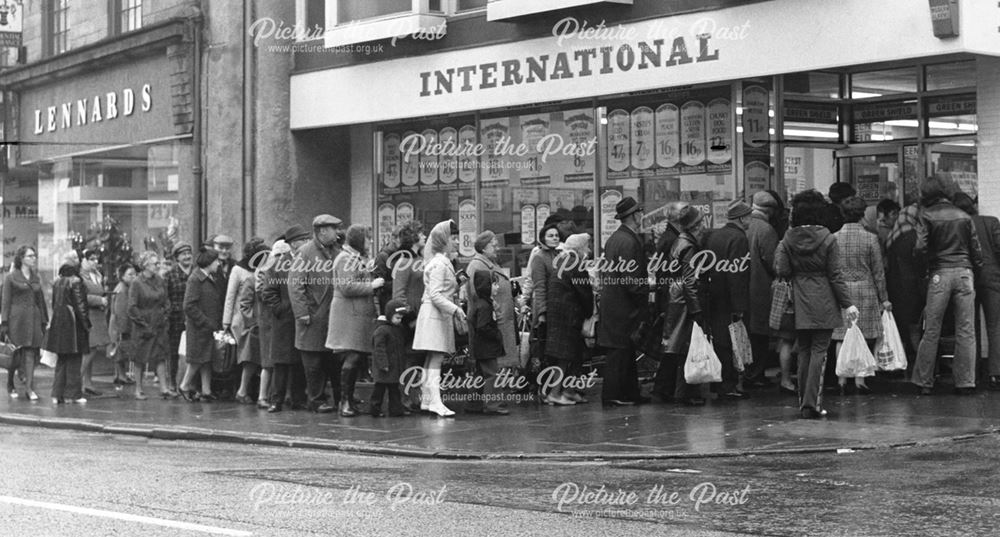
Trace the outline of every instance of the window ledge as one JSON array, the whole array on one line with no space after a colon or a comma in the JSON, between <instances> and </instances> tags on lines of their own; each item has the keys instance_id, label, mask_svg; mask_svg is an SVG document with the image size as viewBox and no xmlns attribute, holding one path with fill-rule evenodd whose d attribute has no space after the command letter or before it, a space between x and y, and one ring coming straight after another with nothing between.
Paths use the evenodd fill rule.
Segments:
<instances>
[{"instance_id":1,"label":"window ledge","mask_svg":"<svg viewBox=\"0 0 1000 537\"><path fill-rule=\"evenodd\" d=\"M443 14L420 14L406 13L396 16L351 23L336 27L326 32L324 44L326 48L340 47L348 45L404 36L420 32L438 33L444 34L447 17Z\"/></svg>"},{"instance_id":2,"label":"window ledge","mask_svg":"<svg viewBox=\"0 0 1000 537\"><path fill-rule=\"evenodd\" d=\"M487 21L493 21L504 20L524 16L570 8L603 3L633 4L633 0L547 0L543 2L536 0L489 0L487 7Z\"/></svg>"}]
</instances>

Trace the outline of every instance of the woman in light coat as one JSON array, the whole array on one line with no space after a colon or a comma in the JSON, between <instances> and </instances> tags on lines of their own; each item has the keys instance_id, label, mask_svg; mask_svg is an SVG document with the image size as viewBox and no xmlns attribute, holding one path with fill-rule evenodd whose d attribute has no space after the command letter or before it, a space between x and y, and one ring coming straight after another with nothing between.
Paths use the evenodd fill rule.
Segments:
<instances>
[{"instance_id":1,"label":"woman in light coat","mask_svg":"<svg viewBox=\"0 0 1000 537\"><path fill-rule=\"evenodd\" d=\"M358 412L353 403L355 385L361 364L365 363L364 356L372 353L374 324L376 316L374 293L385 284L384 278L371 278L371 262L368 256L371 245L367 227L355 224L348 228L345 245L334 261L334 290L328 324L326 347L344 356L341 374L341 392L340 415L346 417L354 417Z\"/></svg>"},{"instance_id":2,"label":"woman in light coat","mask_svg":"<svg viewBox=\"0 0 1000 537\"><path fill-rule=\"evenodd\" d=\"M417 320L413 349L417 351L427 351L424 367L425 373L421 391L421 409L431 411L443 417L454 416L453 412L442 403L440 392L441 366L446 355L455 352L455 322L466 323L466 316L457 302L458 283L451 258L457 254L457 225L450 220L438 223L432 230L424 250L424 292Z\"/></svg>"},{"instance_id":3,"label":"woman in light coat","mask_svg":"<svg viewBox=\"0 0 1000 537\"><path fill-rule=\"evenodd\" d=\"M254 400L247 395L249 385L260 366L260 355L259 336L256 317L253 313L251 301L249 310L241 309L240 296L252 296L255 270L264 254L258 255L261 251L266 252L267 248L262 239L253 237L244 245L242 258L233 268L229 277L223 315L223 328L230 331L237 342L238 363L241 367L241 381L236 394L236 401L245 404L254 404Z\"/></svg>"},{"instance_id":4,"label":"woman in light coat","mask_svg":"<svg viewBox=\"0 0 1000 537\"><path fill-rule=\"evenodd\" d=\"M25 396L35 402L38 398L34 391L34 370L39 357L49 319L41 284L37 271L37 251L26 244L17 249L13 262L13 271L4 276L2 290L2 305L0 311L3 321L0 325L0 339L5 337L19 349L15 351L14 362L24 371L25 381ZM18 397L14 384L15 368L8 369L7 384L9 396L14 399Z\"/></svg>"},{"instance_id":5,"label":"woman in light coat","mask_svg":"<svg viewBox=\"0 0 1000 537\"><path fill-rule=\"evenodd\" d=\"M476 253L466 269L468 277L466 297L475 297L476 291L473 284L475 272L488 271L498 286L493 298L496 320L503 338L504 355L500 356L497 361L497 365L501 368L513 368L519 366L519 354L515 306L511 281L496 262L498 246L496 235L488 230L481 233L475 241L475 247Z\"/></svg>"}]
</instances>

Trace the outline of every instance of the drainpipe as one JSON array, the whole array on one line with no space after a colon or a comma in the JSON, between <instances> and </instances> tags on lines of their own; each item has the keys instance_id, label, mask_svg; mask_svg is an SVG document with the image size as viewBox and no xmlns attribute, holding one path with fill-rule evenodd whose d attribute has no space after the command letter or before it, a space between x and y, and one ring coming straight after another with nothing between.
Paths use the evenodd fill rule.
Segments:
<instances>
[{"instance_id":1,"label":"drainpipe","mask_svg":"<svg viewBox=\"0 0 1000 537\"><path fill-rule=\"evenodd\" d=\"M243 165L242 198L243 234L244 240L256 234L255 204L255 73L254 64L255 50L248 31L255 15L254 0L244 0L242 36L243 42L243 93L242 97L243 125L243 138L242 151Z\"/></svg>"},{"instance_id":2,"label":"drainpipe","mask_svg":"<svg viewBox=\"0 0 1000 537\"><path fill-rule=\"evenodd\" d=\"M191 84L193 120L192 133L192 172L194 188L194 206L192 228L194 233L193 242L195 246L199 245L206 235L204 225L207 212L205 205L206 193L203 179L202 152L202 84L201 70L203 48L202 25L202 10L198 4L191 4L187 21L189 34L193 41L193 50L191 56Z\"/></svg>"}]
</instances>

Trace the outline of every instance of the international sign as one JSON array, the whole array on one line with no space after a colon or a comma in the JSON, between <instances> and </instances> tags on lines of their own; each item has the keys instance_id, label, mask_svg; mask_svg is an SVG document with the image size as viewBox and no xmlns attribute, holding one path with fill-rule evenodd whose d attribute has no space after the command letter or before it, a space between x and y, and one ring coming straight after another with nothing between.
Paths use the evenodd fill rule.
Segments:
<instances>
[{"instance_id":1,"label":"international sign","mask_svg":"<svg viewBox=\"0 0 1000 537\"><path fill-rule=\"evenodd\" d=\"M22 42L22 24L23 6L15 3L4 0L0 4L0 46L5 47L20 47Z\"/></svg>"}]
</instances>

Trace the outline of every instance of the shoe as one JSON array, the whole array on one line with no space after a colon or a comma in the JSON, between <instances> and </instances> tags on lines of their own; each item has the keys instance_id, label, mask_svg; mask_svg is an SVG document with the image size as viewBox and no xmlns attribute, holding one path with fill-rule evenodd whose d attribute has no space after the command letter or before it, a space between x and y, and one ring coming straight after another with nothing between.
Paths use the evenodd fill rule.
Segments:
<instances>
[{"instance_id":1,"label":"shoe","mask_svg":"<svg viewBox=\"0 0 1000 537\"><path fill-rule=\"evenodd\" d=\"M800 412L800 417L804 419L818 419L825 415L825 412L821 412L811 407L803 407Z\"/></svg>"},{"instance_id":2,"label":"shoe","mask_svg":"<svg viewBox=\"0 0 1000 537\"><path fill-rule=\"evenodd\" d=\"M255 404L255 401L251 398L245 395L237 395L235 399L236 402L242 404Z\"/></svg>"},{"instance_id":3,"label":"shoe","mask_svg":"<svg viewBox=\"0 0 1000 537\"><path fill-rule=\"evenodd\" d=\"M549 405L567 406L576 404L576 402L570 399L564 394L562 394L558 397L552 397L551 394L545 397L544 402Z\"/></svg>"},{"instance_id":4,"label":"shoe","mask_svg":"<svg viewBox=\"0 0 1000 537\"><path fill-rule=\"evenodd\" d=\"M199 400L197 392L193 390L183 390L183 389L178 392L184 400L190 402L195 402Z\"/></svg>"},{"instance_id":5,"label":"shoe","mask_svg":"<svg viewBox=\"0 0 1000 537\"><path fill-rule=\"evenodd\" d=\"M495 409L484 409L482 414L487 415L498 415L505 416L510 414L509 410L504 408L497 408Z\"/></svg>"},{"instance_id":6,"label":"shoe","mask_svg":"<svg viewBox=\"0 0 1000 537\"><path fill-rule=\"evenodd\" d=\"M405 409L401 410L403 411L397 412L389 412L388 416L393 417L404 417L413 415L413 412L409 410Z\"/></svg>"},{"instance_id":7,"label":"shoe","mask_svg":"<svg viewBox=\"0 0 1000 537\"><path fill-rule=\"evenodd\" d=\"M58 405L65 404L65 400L61 398L54 398L53 397L52 402L54 405Z\"/></svg>"},{"instance_id":8,"label":"shoe","mask_svg":"<svg viewBox=\"0 0 1000 537\"><path fill-rule=\"evenodd\" d=\"M277 413L282 411L282 406L277 404L272 404L274 405L268 405L266 408L267 413Z\"/></svg>"},{"instance_id":9,"label":"shoe","mask_svg":"<svg viewBox=\"0 0 1000 537\"><path fill-rule=\"evenodd\" d=\"M610 399L612 400L607 400L603 402L604 405L609 406L632 406L636 404L632 401L628 401L615 399Z\"/></svg>"},{"instance_id":10,"label":"shoe","mask_svg":"<svg viewBox=\"0 0 1000 537\"><path fill-rule=\"evenodd\" d=\"M957 387L952 391L956 395L964 396L975 395L976 391L975 387Z\"/></svg>"},{"instance_id":11,"label":"shoe","mask_svg":"<svg viewBox=\"0 0 1000 537\"><path fill-rule=\"evenodd\" d=\"M31 401L36 401L40 398L39 397L35 392L32 391L28 392L27 398Z\"/></svg>"},{"instance_id":12,"label":"shoe","mask_svg":"<svg viewBox=\"0 0 1000 537\"><path fill-rule=\"evenodd\" d=\"M845 384L843 385L839 385L838 389L839 395L843 396L852 395L855 393L855 387L850 385Z\"/></svg>"},{"instance_id":13,"label":"shoe","mask_svg":"<svg viewBox=\"0 0 1000 537\"><path fill-rule=\"evenodd\" d=\"M451 417L455 415L455 412L447 408L444 404L440 402L436 402L430 406L429 410L434 413L441 417Z\"/></svg>"},{"instance_id":14,"label":"shoe","mask_svg":"<svg viewBox=\"0 0 1000 537\"><path fill-rule=\"evenodd\" d=\"M933 389L929 387L919 387L919 395L925 396L929 396L933 395Z\"/></svg>"},{"instance_id":15,"label":"shoe","mask_svg":"<svg viewBox=\"0 0 1000 537\"><path fill-rule=\"evenodd\" d=\"M181 395L177 392L173 391L164 391L166 392L161 392L161 398L165 400L175 399L179 397Z\"/></svg>"},{"instance_id":16,"label":"shoe","mask_svg":"<svg viewBox=\"0 0 1000 537\"><path fill-rule=\"evenodd\" d=\"M992 376L988 378L987 389L991 391L1000 391L1000 376Z\"/></svg>"},{"instance_id":17,"label":"shoe","mask_svg":"<svg viewBox=\"0 0 1000 537\"><path fill-rule=\"evenodd\" d=\"M749 398L749 394L738 390L734 390L720 395L721 398L734 400L738 400L745 399Z\"/></svg>"},{"instance_id":18,"label":"shoe","mask_svg":"<svg viewBox=\"0 0 1000 537\"><path fill-rule=\"evenodd\" d=\"M385 417L385 413L384 415L380 410L372 410L370 413L371 416L377 418Z\"/></svg>"},{"instance_id":19,"label":"shoe","mask_svg":"<svg viewBox=\"0 0 1000 537\"><path fill-rule=\"evenodd\" d=\"M779 384L779 392L780 394L798 396L797 391L795 388L790 388Z\"/></svg>"},{"instance_id":20,"label":"shoe","mask_svg":"<svg viewBox=\"0 0 1000 537\"><path fill-rule=\"evenodd\" d=\"M704 406L706 403L706 399L699 397L693 397L691 398L687 398L682 401L685 406Z\"/></svg>"},{"instance_id":21,"label":"shoe","mask_svg":"<svg viewBox=\"0 0 1000 537\"><path fill-rule=\"evenodd\" d=\"M127 384L120 378L118 377L115 377L112 382L114 386L123 386Z\"/></svg>"},{"instance_id":22,"label":"shoe","mask_svg":"<svg viewBox=\"0 0 1000 537\"><path fill-rule=\"evenodd\" d=\"M88 387L89 388L84 388L83 391L85 395L97 396L101 396L103 392L100 392L92 388Z\"/></svg>"},{"instance_id":23,"label":"shoe","mask_svg":"<svg viewBox=\"0 0 1000 537\"><path fill-rule=\"evenodd\" d=\"M135 380L131 377L127 376L121 381L126 385L135 385Z\"/></svg>"},{"instance_id":24,"label":"shoe","mask_svg":"<svg viewBox=\"0 0 1000 537\"><path fill-rule=\"evenodd\" d=\"M256 407L259 409L263 409L265 410L270 408L270 407L269 403L265 400L258 400L256 403Z\"/></svg>"},{"instance_id":25,"label":"shoe","mask_svg":"<svg viewBox=\"0 0 1000 537\"><path fill-rule=\"evenodd\" d=\"M575 403L580 404L584 404L590 402L584 396L577 392L564 392L563 395L567 398Z\"/></svg>"},{"instance_id":26,"label":"shoe","mask_svg":"<svg viewBox=\"0 0 1000 537\"><path fill-rule=\"evenodd\" d=\"M82 397L81 398L75 399L72 402L76 404L83 404L87 403L87 399Z\"/></svg>"},{"instance_id":27,"label":"shoe","mask_svg":"<svg viewBox=\"0 0 1000 537\"><path fill-rule=\"evenodd\" d=\"M856 386L857 392L859 395L865 395L863 396L872 395L873 392L869 386L862 384L863 385L858 385Z\"/></svg>"},{"instance_id":28,"label":"shoe","mask_svg":"<svg viewBox=\"0 0 1000 537\"><path fill-rule=\"evenodd\" d=\"M311 410L316 413L324 414L328 413L332 413L335 409L334 407L326 403L324 403L316 407Z\"/></svg>"},{"instance_id":29,"label":"shoe","mask_svg":"<svg viewBox=\"0 0 1000 537\"><path fill-rule=\"evenodd\" d=\"M218 397L211 393L207 393L209 394L201 394L200 396L200 400L206 402L213 402L218 400Z\"/></svg>"},{"instance_id":30,"label":"shoe","mask_svg":"<svg viewBox=\"0 0 1000 537\"><path fill-rule=\"evenodd\" d=\"M13 399L17 399L19 398L19 394L15 391L10 391L8 395L9 395L9 398Z\"/></svg>"},{"instance_id":31,"label":"shoe","mask_svg":"<svg viewBox=\"0 0 1000 537\"><path fill-rule=\"evenodd\" d=\"M135 400L146 400L149 398L143 393L136 393L134 397Z\"/></svg>"},{"instance_id":32,"label":"shoe","mask_svg":"<svg viewBox=\"0 0 1000 537\"><path fill-rule=\"evenodd\" d=\"M351 407L350 403L347 401L343 401L340 405L340 416L345 417L353 417L357 415L357 413L355 409Z\"/></svg>"}]
</instances>

